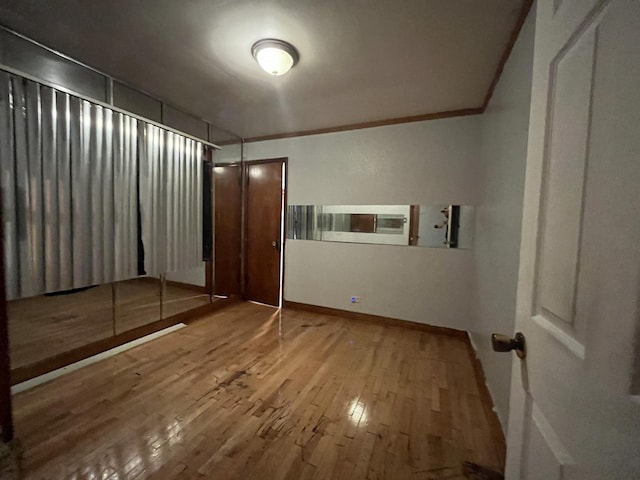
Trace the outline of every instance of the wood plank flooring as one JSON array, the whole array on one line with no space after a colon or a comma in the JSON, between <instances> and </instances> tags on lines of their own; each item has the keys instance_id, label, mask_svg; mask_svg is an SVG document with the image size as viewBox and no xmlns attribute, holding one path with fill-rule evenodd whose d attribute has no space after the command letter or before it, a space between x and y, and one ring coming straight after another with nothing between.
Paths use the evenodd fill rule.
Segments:
<instances>
[{"instance_id":1,"label":"wood plank flooring","mask_svg":"<svg viewBox=\"0 0 640 480\"><path fill-rule=\"evenodd\" d=\"M482 402L465 339L390 326L383 326L295 310L277 311L264 306L242 303L195 322L178 331L15 396L14 401L16 432L23 448L22 470L25 479L417 479L462 479L461 461L471 461L501 470L504 459L503 439L491 437L489 411Z\"/></svg>"}]
</instances>

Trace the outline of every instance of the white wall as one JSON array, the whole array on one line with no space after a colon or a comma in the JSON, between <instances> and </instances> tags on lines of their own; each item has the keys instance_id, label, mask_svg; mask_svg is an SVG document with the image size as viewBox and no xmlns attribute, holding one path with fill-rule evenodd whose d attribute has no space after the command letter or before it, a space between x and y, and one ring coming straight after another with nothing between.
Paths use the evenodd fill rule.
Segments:
<instances>
[{"instance_id":1,"label":"white wall","mask_svg":"<svg viewBox=\"0 0 640 480\"><path fill-rule=\"evenodd\" d=\"M478 169L480 116L474 116L413 123L245 144L245 160L288 157L288 204L451 204L476 205L478 197ZM467 251L401 246L350 244L295 240L287 242L285 256L285 300L369 313L453 328L468 329L473 308L474 278L473 251ZM362 304L350 304L351 295L361 296ZM224 150L217 158L225 158Z\"/></svg>"},{"instance_id":2,"label":"white wall","mask_svg":"<svg viewBox=\"0 0 640 480\"><path fill-rule=\"evenodd\" d=\"M492 352L489 335L494 332L511 335L514 331L515 309L519 259L523 196L531 90L535 6L522 30L504 70L488 108L482 118L479 204L476 210L476 225L474 245L475 267L477 278L477 311L470 329L470 335L484 369L488 386L494 401L496 410L504 428L507 426L511 365L511 356Z\"/></svg>"}]
</instances>

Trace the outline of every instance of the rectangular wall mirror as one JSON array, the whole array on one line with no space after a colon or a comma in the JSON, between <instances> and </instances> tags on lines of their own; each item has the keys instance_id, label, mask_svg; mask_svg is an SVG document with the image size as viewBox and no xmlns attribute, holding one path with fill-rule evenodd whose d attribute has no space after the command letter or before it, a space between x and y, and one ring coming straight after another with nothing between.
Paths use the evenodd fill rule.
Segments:
<instances>
[{"instance_id":1,"label":"rectangular wall mirror","mask_svg":"<svg viewBox=\"0 0 640 480\"><path fill-rule=\"evenodd\" d=\"M470 206L450 205L296 205L288 207L287 238L293 240L313 240L339 242L417 246L437 248L471 249L473 241L474 207Z\"/></svg>"}]
</instances>

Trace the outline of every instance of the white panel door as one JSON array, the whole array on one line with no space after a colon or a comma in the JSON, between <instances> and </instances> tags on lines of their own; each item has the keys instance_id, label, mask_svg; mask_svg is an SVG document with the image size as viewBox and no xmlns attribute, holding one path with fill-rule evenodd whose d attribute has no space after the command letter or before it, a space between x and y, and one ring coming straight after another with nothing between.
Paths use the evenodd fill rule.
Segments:
<instances>
[{"instance_id":1,"label":"white panel door","mask_svg":"<svg viewBox=\"0 0 640 480\"><path fill-rule=\"evenodd\" d=\"M527 356L523 361L514 356L508 433L507 478L533 480L587 479L622 480L640 479L640 27L640 0L538 0L537 6L530 131L526 176L516 326L526 336Z\"/></svg>"}]
</instances>

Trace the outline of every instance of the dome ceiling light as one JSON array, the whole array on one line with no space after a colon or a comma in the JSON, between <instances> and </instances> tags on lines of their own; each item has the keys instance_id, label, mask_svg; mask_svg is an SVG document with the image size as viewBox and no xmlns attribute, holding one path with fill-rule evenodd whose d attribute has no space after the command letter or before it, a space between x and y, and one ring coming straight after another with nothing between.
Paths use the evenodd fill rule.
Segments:
<instances>
[{"instance_id":1,"label":"dome ceiling light","mask_svg":"<svg viewBox=\"0 0 640 480\"><path fill-rule=\"evenodd\" d=\"M296 65L299 59L299 55L296 49L290 44L284 41L275 39L262 39L253 44L251 51L253 56L264 71L272 75L277 76L283 75L289 71L292 67Z\"/></svg>"}]
</instances>

